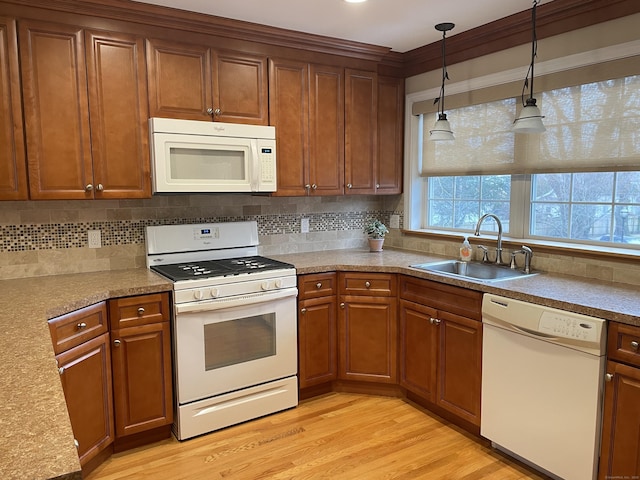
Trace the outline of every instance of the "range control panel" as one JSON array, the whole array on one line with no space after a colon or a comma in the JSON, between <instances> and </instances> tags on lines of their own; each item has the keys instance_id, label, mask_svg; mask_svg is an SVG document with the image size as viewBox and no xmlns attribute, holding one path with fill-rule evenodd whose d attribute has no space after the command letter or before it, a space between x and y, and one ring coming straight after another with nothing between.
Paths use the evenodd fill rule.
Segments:
<instances>
[{"instance_id":1,"label":"range control panel","mask_svg":"<svg viewBox=\"0 0 640 480\"><path fill-rule=\"evenodd\" d=\"M539 332L555 337L559 337L568 338L586 341L597 341L600 337L600 333L599 329L602 324L583 318L577 318L571 315L553 311L544 311L540 317L539 328Z\"/></svg>"}]
</instances>

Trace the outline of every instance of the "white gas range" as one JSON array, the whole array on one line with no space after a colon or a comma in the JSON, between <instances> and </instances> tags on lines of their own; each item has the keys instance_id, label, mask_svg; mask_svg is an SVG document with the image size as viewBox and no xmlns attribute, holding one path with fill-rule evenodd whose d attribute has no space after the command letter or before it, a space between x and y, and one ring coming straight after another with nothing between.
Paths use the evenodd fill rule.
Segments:
<instances>
[{"instance_id":1,"label":"white gas range","mask_svg":"<svg viewBox=\"0 0 640 480\"><path fill-rule=\"evenodd\" d=\"M174 281L174 310L173 327L174 371L176 391L176 417L173 431L178 439L183 440L231 425L296 406L298 402L297 369L296 271L292 265L257 255L258 238L256 221L221 223L150 226L146 228L147 267Z\"/></svg>"}]
</instances>

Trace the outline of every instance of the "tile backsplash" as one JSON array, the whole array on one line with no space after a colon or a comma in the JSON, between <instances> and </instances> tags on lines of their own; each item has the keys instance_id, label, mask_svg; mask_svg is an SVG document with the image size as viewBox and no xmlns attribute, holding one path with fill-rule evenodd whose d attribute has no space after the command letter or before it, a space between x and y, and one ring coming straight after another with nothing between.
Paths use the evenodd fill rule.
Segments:
<instances>
[{"instance_id":1,"label":"tile backsplash","mask_svg":"<svg viewBox=\"0 0 640 480\"><path fill-rule=\"evenodd\" d=\"M144 230L149 225L240 221L257 220L260 242L259 250L262 255L360 247L367 245L363 227L368 219L376 217L387 223L390 212L384 212L383 198L374 196L316 197L276 197L228 194L224 195L189 195L155 196L150 199L136 200L13 202L0 202L0 278L4 279L45 275L140 267L145 266ZM100 230L102 248L88 248L88 230ZM309 233L301 233L301 218L309 219Z\"/></svg>"}]
</instances>

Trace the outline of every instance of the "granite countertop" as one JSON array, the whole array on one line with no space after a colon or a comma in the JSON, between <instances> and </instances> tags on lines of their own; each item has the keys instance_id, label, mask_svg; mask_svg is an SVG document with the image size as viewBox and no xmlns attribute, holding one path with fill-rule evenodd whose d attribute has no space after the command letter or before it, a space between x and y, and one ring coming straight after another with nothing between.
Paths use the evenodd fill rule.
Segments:
<instances>
[{"instance_id":1,"label":"granite countertop","mask_svg":"<svg viewBox=\"0 0 640 480\"><path fill-rule=\"evenodd\" d=\"M172 283L145 269L129 270L29 278L0 281L0 398L0 479L81 479L80 467L67 411L47 322L51 318L110 298L172 290Z\"/></svg>"},{"instance_id":2,"label":"granite countertop","mask_svg":"<svg viewBox=\"0 0 640 480\"><path fill-rule=\"evenodd\" d=\"M0 479L81 479L81 473L47 322L51 318L111 298L173 290L172 283L147 269L125 270L7 280L0 281L0 361L3 366L0 376ZM319 252L278 255L271 257L293 264L299 274L335 271L355 271L401 273L454 285L629 324L640 326L640 305L637 286L604 282L573 276L542 273L534 276L492 283L469 280L412 269L408 265L443 260L441 256L400 250L387 249L376 254L362 248Z\"/></svg>"}]
</instances>

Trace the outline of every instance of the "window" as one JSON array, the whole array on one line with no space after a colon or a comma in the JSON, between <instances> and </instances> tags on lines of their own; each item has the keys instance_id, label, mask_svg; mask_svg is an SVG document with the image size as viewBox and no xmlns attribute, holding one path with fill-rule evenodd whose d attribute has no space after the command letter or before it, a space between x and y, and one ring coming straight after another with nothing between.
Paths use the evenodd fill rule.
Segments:
<instances>
[{"instance_id":1,"label":"window","mask_svg":"<svg viewBox=\"0 0 640 480\"><path fill-rule=\"evenodd\" d=\"M560 242L640 248L640 75L628 75L623 77L552 89L535 95L545 117L546 132L539 135L516 135L510 132L511 122L516 116L519 103L512 99L490 101L449 110L448 116L456 137L455 142L430 142L426 140L437 113L425 112L411 124L417 131L417 174L406 189L411 212L420 212L418 220L414 214L404 221L407 228L466 232L473 231L480 216L491 212L501 219L504 232L511 237L555 240ZM483 231L494 228L493 222L485 222Z\"/></svg>"}]
</instances>

